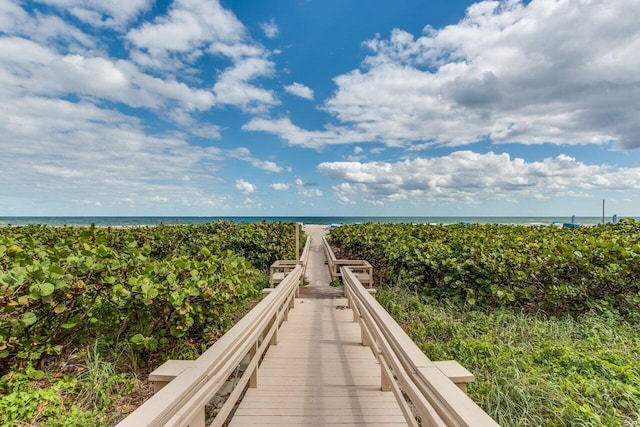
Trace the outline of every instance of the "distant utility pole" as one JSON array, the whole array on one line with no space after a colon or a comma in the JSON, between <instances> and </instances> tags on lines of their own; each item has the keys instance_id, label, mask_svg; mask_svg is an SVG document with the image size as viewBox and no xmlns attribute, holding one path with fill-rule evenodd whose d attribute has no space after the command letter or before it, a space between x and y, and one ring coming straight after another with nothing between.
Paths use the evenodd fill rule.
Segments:
<instances>
[{"instance_id":1,"label":"distant utility pole","mask_svg":"<svg viewBox=\"0 0 640 427\"><path fill-rule=\"evenodd\" d=\"M605 222L605 201L603 198L602 205L602 224L606 223Z\"/></svg>"}]
</instances>

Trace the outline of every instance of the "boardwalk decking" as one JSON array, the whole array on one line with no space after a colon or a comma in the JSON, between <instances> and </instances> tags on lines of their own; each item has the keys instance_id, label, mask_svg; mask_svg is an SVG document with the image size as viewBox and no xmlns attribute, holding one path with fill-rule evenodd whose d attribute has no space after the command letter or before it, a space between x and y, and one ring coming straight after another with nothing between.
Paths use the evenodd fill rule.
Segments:
<instances>
[{"instance_id":1,"label":"boardwalk decking","mask_svg":"<svg viewBox=\"0 0 640 427\"><path fill-rule=\"evenodd\" d=\"M344 298L338 297L335 289L328 286L330 278L321 247L322 232L318 230L306 230L312 239L311 252L307 269L309 288L301 290L301 297L296 299L295 307L279 331L279 343L268 350L259 370L257 388L249 389L232 419L230 426L282 425L381 426L407 425L397 402L391 392L381 392L380 367L369 348L362 345L359 324L352 322L353 315Z\"/></svg>"}]
</instances>

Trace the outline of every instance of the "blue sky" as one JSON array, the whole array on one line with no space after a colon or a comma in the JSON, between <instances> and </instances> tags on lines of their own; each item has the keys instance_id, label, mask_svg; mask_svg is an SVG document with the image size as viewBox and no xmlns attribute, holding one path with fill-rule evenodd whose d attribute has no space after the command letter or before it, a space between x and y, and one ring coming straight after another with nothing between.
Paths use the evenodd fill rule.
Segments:
<instances>
[{"instance_id":1,"label":"blue sky","mask_svg":"<svg viewBox=\"0 0 640 427\"><path fill-rule=\"evenodd\" d=\"M140 0L0 0L0 215L248 215L252 216L351 215L437 216L446 215L599 215L603 198L611 215L640 216L640 26L640 2L624 0L534 0L530 1L378 0L186 0L164 1Z\"/></svg>"}]
</instances>

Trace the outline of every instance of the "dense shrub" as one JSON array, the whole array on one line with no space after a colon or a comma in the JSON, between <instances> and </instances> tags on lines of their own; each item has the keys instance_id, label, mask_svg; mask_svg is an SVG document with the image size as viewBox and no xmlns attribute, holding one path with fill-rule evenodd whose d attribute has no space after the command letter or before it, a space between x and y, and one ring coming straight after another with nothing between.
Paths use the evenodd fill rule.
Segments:
<instances>
[{"instance_id":1,"label":"dense shrub","mask_svg":"<svg viewBox=\"0 0 640 427\"><path fill-rule=\"evenodd\" d=\"M72 348L91 342L98 331L103 342L127 341L137 352L159 351L175 345L175 339L187 336L204 336L208 331L226 328L237 305L257 295L262 274L273 260L293 256L293 224L236 224L220 222L198 226L167 226L115 229L107 228L26 226L0 228L0 374L5 373L15 361L39 360L43 355L59 354L65 346Z\"/></svg>"},{"instance_id":2,"label":"dense shrub","mask_svg":"<svg viewBox=\"0 0 640 427\"><path fill-rule=\"evenodd\" d=\"M620 224L571 229L498 225L444 226L366 224L362 226L345 226L332 230L331 239L344 257L368 259L377 270L377 282L386 285L377 294L377 298L431 360L456 360L476 375L476 382L469 387L469 395L502 426L635 426L640 424L640 251L640 222L626 221Z\"/></svg>"},{"instance_id":3,"label":"dense shrub","mask_svg":"<svg viewBox=\"0 0 640 427\"><path fill-rule=\"evenodd\" d=\"M452 299L487 308L504 306L521 307L531 311L541 310L555 314L580 314L595 308L615 311L624 314L638 312L640 308L640 222L625 221L618 224L568 229L541 227L498 225L460 225L440 226L401 224L369 224L335 228L331 233L332 242L353 258L363 258L373 263L379 275L378 283L396 284L429 297Z\"/></svg>"}]
</instances>

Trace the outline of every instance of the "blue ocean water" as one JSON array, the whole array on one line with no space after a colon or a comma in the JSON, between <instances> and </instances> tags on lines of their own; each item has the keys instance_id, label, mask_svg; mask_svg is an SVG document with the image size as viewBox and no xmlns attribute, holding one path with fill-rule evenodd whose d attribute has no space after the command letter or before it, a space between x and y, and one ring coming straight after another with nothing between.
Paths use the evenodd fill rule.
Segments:
<instances>
[{"instance_id":1,"label":"blue ocean water","mask_svg":"<svg viewBox=\"0 0 640 427\"><path fill-rule=\"evenodd\" d=\"M546 224L571 222L571 217L564 216L524 217L453 217L407 217L395 216L375 217L371 216L327 217L290 216L280 217L189 217L183 216L133 217L117 217L113 216L103 217L23 217L0 217L0 226L38 224L54 226L89 226L93 223L97 226L150 226L162 224L170 225L179 224L199 224L217 221L225 221L237 223L266 222L294 222L323 225L365 223L369 222L382 223L454 224L459 222L485 224ZM597 224L602 222L602 217L576 217L575 222L581 224ZM612 223L612 217L607 217L604 221Z\"/></svg>"}]
</instances>

